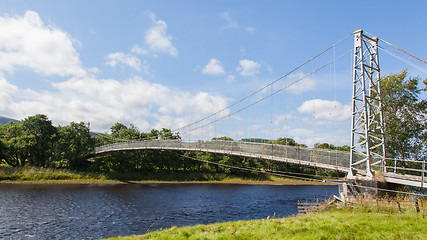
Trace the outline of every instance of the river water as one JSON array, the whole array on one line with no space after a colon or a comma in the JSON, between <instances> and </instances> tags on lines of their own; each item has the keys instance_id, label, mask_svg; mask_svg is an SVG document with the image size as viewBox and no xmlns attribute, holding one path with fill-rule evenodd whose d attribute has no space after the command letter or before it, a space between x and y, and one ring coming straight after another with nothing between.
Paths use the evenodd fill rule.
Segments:
<instances>
[{"instance_id":1,"label":"river water","mask_svg":"<svg viewBox=\"0 0 427 240\"><path fill-rule=\"evenodd\" d=\"M338 186L282 186L260 185L206 184L136 184L114 185L72 185L68 184L60 185L50 185L0 184L0 239L89 239L138 234L143 234L149 231L174 226L185 226L218 222L266 218L275 215L279 217L289 216L297 213L297 201L313 201L318 198L325 199L338 193Z\"/></svg>"}]
</instances>

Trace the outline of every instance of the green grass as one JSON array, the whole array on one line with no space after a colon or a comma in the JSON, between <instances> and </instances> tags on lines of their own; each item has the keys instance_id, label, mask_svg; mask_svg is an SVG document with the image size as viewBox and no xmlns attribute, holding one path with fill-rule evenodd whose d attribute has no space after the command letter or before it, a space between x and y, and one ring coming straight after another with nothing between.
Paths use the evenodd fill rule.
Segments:
<instances>
[{"instance_id":1,"label":"green grass","mask_svg":"<svg viewBox=\"0 0 427 240\"><path fill-rule=\"evenodd\" d=\"M155 231L144 235L112 238L111 239L129 240L138 239L251 239L388 239L427 239L427 220L422 213L418 214L414 211L407 212L403 213L377 212L367 209L358 210L345 208L345 209L333 210L288 218L230 222L179 228L175 227L160 231Z\"/></svg>"},{"instance_id":2,"label":"green grass","mask_svg":"<svg viewBox=\"0 0 427 240\"><path fill-rule=\"evenodd\" d=\"M57 169L34 167L13 167L2 165L0 167L0 181L31 181L54 180L107 180L107 178L100 174L83 173L70 171L62 169Z\"/></svg>"},{"instance_id":3,"label":"green grass","mask_svg":"<svg viewBox=\"0 0 427 240\"><path fill-rule=\"evenodd\" d=\"M79 172L62 169L45 168L37 167L13 167L5 165L0 165L0 181L12 181L16 182L25 181L72 181L76 180L99 181L144 182L185 182L202 183L206 182L231 183L271 183L294 184L308 183L313 184L311 182L260 174L244 174L238 175L234 174L218 173L186 172L160 172L140 173L124 172L98 173Z\"/></svg>"}]
</instances>

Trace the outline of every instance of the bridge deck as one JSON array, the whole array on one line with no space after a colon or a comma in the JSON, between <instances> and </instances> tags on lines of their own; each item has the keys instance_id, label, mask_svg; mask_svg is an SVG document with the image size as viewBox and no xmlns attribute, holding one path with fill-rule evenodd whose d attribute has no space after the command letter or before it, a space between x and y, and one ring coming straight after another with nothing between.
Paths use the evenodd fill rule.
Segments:
<instances>
[{"instance_id":1,"label":"bridge deck","mask_svg":"<svg viewBox=\"0 0 427 240\"><path fill-rule=\"evenodd\" d=\"M95 155L97 155L111 152L143 150L163 150L186 151L196 151L213 153L255 158L301 165L345 172L349 170L348 164L349 152L331 151L320 149L314 149L290 146L282 145L256 143L237 141L208 141L188 142L172 140L154 140L152 141L133 141L118 143L97 147L95 150Z\"/></svg>"},{"instance_id":2,"label":"bridge deck","mask_svg":"<svg viewBox=\"0 0 427 240\"><path fill-rule=\"evenodd\" d=\"M385 176L385 181L391 183L399 184L402 185L406 185L410 186L427 188L427 180L425 177L424 179L424 183L422 183L422 177L420 176L408 175L393 173L386 173Z\"/></svg>"},{"instance_id":3,"label":"bridge deck","mask_svg":"<svg viewBox=\"0 0 427 240\"><path fill-rule=\"evenodd\" d=\"M99 155L107 153L125 151L150 150L194 151L238 156L263 159L268 160L294 164L325 169L338 171L346 173L349 171L349 152L299 147L283 145L257 143L238 141L207 141L187 142L179 140L153 140L149 141L132 141L117 143L96 147L94 154ZM421 176L406 175L394 173L386 173L385 178L386 182L394 183L419 187L426 187L427 183L425 178L425 184L421 184ZM363 172L363 170L358 171Z\"/></svg>"}]
</instances>

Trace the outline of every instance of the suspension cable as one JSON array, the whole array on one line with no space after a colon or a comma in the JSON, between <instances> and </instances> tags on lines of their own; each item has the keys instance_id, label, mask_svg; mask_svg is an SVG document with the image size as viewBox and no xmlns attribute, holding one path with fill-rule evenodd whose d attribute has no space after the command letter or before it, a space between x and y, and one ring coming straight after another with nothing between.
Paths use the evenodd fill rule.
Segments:
<instances>
[{"instance_id":1,"label":"suspension cable","mask_svg":"<svg viewBox=\"0 0 427 240\"><path fill-rule=\"evenodd\" d=\"M398 50L418 60L426 64L427 64L427 61L425 61L411 54L406 51L401 49L394 45L386 41L385 40L375 36L365 31L363 32L366 33L372 37L376 37L377 38L381 41Z\"/></svg>"},{"instance_id":2,"label":"suspension cable","mask_svg":"<svg viewBox=\"0 0 427 240\"><path fill-rule=\"evenodd\" d=\"M226 164L219 163L201 159L188 156L179 154L177 155L193 160L206 163L235 169L241 170L254 172L279 176L293 178L303 180L316 181L323 182L323 180L316 179L310 178L302 177L291 175L281 173L273 172L262 171L258 169L250 167L244 167L234 166ZM310 175L308 174L303 174L306 175ZM293 174L297 174L299 173L295 173ZM317 175L312 175L315 176Z\"/></svg>"},{"instance_id":3,"label":"suspension cable","mask_svg":"<svg viewBox=\"0 0 427 240\"><path fill-rule=\"evenodd\" d=\"M195 127L189 130L184 132L184 133L193 131L210 125L214 123L219 121L236 114L252 106L257 104L262 101L292 86L317 72L336 61L337 61L348 54L354 50L352 48L351 50L330 62L322 66L310 73L291 83L282 88L281 88L266 96L262 98L235 111L227 115L217 119L212 120L212 121L197 127Z\"/></svg>"},{"instance_id":4,"label":"suspension cable","mask_svg":"<svg viewBox=\"0 0 427 240\"><path fill-rule=\"evenodd\" d=\"M413 63L408 60L404 59L404 58L399 56L396 54L391 52L384 48L380 46L378 46L379 48L388 54L403 62L408 63L406 64L410 65L415 68L427 74L427 70Z\"/></svg>"},{"instance_id":5,"label":"suspension cable","mask_svg":"<svg viewBox=\"0 0 427 240\"><path fill-rule=\"evenodd\" d=\"M293 178L303 180L318 182L326 182L333 183L337 184L337 182L333 180L323 180L312 178L300 177L292 175L284 174L280 173L268 172L262 171L254 168L246 167L240 167L224 164L209 161L184 155L178 154L180 156L193 160L203 162L210 164L213 164L226 167L242 170L255 172L272 175ZM363 186L355 184L347 183L346 182L347 185L362 188L382 191L387 192L397 193L416 196L427 197L427 195L425 194L409 192L394 190L387 189L375 187ZM313 176L319 176L317 175L311 175ZM310 175L311 174L304 174L306 175Z\"/></svg>"},{"instance_id":6,"label":"suspension cable","mask_svg":"<svg viewBox=\"0 0 427 240\"><path fill-rule=\"evenodd\" d=\"M295 68L289 72L270 83L266 85L260 89L235 102L232 104L222 109L203 118L199 120L179 128L176 129L172 132L176 132L178 131L196 124L212 117L226 110L251 97L267 88L271 85L288 76L304 66L314 60L339 44L345 40L352 35L354 34L352 33L334 44L318 54L302 64Z\"/></svg>"}]
</instances>

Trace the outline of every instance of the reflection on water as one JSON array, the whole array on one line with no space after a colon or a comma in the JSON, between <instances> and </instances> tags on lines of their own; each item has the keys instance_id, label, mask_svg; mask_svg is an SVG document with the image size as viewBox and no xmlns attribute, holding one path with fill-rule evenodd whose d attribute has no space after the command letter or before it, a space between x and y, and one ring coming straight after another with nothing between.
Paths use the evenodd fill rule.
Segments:
<instances>
[{"instance_id":1,"label":"reflection on water","mask_svg":"<svg viewBox=\"0 0 427 240\"><path fill-rule=\"evenodd\" d=\"M142 234L148 231L175 226L181 226L229 221L265 218L274 214L281 217L287 216L297 213L297 200L312 201L316 198L327 198L338 192L338 186L283 186L249 185L197 184L135 184L131 185L0 185L0 238L11 239L83 239L102 238L122 235Z\"/></svg>"}]
</instances>

